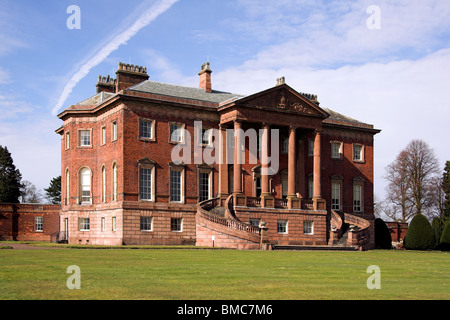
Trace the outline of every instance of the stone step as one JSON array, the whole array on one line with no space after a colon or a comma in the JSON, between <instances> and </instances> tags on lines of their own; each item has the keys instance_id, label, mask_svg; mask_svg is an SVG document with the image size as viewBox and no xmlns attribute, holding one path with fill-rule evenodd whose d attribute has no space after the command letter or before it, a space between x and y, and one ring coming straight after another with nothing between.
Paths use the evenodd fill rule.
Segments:
<instances>
[{"instance_id":1,"label":"stone step","mask_svg":"<svg viewBox=\"0 0 450 320\"><path fill-rule=\"evenodd\" d=\"M307 246L297 245L273 245L272 248L274 250L281 250L302 251L311 251L315 250L320 251L359 251L359 248L351 246L325 246L327 245L322 246L306 245Z\"/></svg>"}]
</instances>

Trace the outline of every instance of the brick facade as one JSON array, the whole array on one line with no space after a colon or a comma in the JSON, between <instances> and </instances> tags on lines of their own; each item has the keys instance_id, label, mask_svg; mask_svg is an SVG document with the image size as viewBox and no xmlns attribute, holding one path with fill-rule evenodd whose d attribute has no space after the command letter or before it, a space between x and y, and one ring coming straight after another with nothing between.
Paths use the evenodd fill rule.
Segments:
<instances>
[{"instance_id":1,"label":"brick facade","mask_svg":"<svg viewBox=\"0 0 450 320\"><path fill-rule=\"evenodd\" d=\"M62 201L60 223L61 232L67 235L69 243L110 244L186 244L211 245L210 240L213 234L219 246L246 248L260 247L252 235L248 238L210 220L200 220L198 203L203 200L218 197L222 206L229 195L234 194L236 208L225 214L241 223L250 223L250 219L258 219L266 223L268 241L274 244L311 245L324 245L329 243L332 224L330 210L337 210L361 216L373 217L373 137L378 131L371 126L319 107L316 96L298 93L279 79L276 87L245 97L213 90L211 82L211 71L208 64L203 65L200 74L200 88L187 88L149 81L146 68L120 63L116 79L100 76L96 95L63 111L58 117L64 122L57 131L61 136ZM246 161L243 165L198 162L199 157L209 150L214 157L218 149L199 144L196 127L199 121L204 129L233 130L237 125L244 130L268 130L270 138L274 129L279 131L280 148L277 172L269 175L263 174L265 168L259 157L255 163L248 161L252 147L246 139L244 151ZM177 126L186 130L181 141L172 141L171 129ZM182 163L174 163L171 152L177 147L184 148ZM262 203L257 207L246 207L249 200L260 197ZM279 232L279 221L287 221L287 230ZM332 144L339 144L339 155L332 154ZM260 140L259 147L265 152L271 147ZM311 141L317 141L312 153ZM284 152L289 139L289 152Z\"/></svg>"},{"instance_id":2,"label":"brick facade","mask_svg":"<svg viewBox=\"0 0 450 320\"><path fill-rule=\"evenodd\" d=\"M60 205L26 204L16 204L0 203L0 240L38 241L57 241L59 233L59 217Z\"/></svg>"}]
</instances>

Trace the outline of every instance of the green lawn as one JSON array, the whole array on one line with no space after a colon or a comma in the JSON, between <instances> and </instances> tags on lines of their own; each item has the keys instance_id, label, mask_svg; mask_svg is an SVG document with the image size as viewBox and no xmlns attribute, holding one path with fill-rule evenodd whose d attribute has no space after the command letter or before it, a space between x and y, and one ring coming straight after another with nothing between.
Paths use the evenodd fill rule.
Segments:
<instances>
[{"instance_id":1,"label":"green lawn","mask_svg":"<svg viewBox=\"0 0 450 320\"><path fill-rule=\"evenodd\" d=\"M203 299L215 300L236 299L244 300L316 299L450 299L450 254L441 252L386 251L351 252L265 251L146 249L116 250L112 249L67 249L19 250L6 249L0 250L0 299L156 299L160 300ZM81 271L81 290L69 290L65 284L69 275L66 271L69 265L78 265ZM371 274L365 273L370 265L377 265L381 271L381 289L369 290L365 283Z\"/></svg>"}]
</instances>

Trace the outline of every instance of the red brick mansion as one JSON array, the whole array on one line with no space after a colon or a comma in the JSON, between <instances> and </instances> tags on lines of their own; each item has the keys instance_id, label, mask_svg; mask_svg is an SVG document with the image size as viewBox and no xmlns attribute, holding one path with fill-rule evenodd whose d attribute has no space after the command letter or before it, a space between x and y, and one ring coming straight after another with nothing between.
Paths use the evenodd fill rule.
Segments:
<instances>
[{"instance_id":1,"label":"red brick mansion","mask_svg":"<svg viewBox=\"0 0 450 320\"><path fill-rule=\"evenodd\" d=\"M213 90L209 62L203 65L199 74L199 88L185 87L151 81L145 67L120 63L115 78L99 77L96 95L66 109L58 115L64 124L55 132L61 135L61 152L62 200L60 216L60 239L67 239L69 243L118 245L143 244L214 246L243 249L280 248L284 246L343 246L368 249L374 246L373 183L373 140L378 131L372 126L320 107L317 96L298 92L285 83L284 78L278 78L275 87L246 96Z\"/></svg>"}]
</instances>

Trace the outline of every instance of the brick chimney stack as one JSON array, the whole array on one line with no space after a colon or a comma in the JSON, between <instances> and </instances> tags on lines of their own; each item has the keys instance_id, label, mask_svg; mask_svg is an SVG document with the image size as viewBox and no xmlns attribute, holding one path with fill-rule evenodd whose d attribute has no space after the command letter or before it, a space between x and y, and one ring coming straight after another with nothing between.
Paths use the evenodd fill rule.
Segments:
<instances>
[{"instance_id":1,"label":"brick chimney stack","mask_svg":"<svg viewBox=\"0 0 450 320\"><path fill-rule=\"evenodd\" d=\"M116 72L117 77L116 84L116 93L140 83L149 79L149 75L147 73L147 68L145 67L132 65L119 62L118 69Z\"/></svg>"},{"instance_id":2,"label":"brick chimney stack","mask_svg":"<svg viewBox=\"0 0 450 320\"><path fill-rule=\"evenodd\" d=\"M205 90L205 92L212 92L211 77L211 75L212 71L211 71L209 62L205 62L201 67L202 70L198 74L200 78L199 79L199 87Z\"/></svg>"},{"instance_id":3,"label":"brick chimney stack","mask_svg":"<svg viewBox=\"0 0 450 320\"><path fill-rule=\"evenodd\" d=\"M98 81L98 82L96 86L96 93L105 92L115 93L116 87L116 79L110 78L109 74L107 77L103 77L100 75L99 74Z\"/></svg>"}]
</instances>

